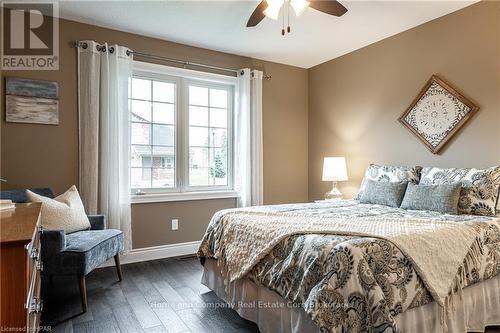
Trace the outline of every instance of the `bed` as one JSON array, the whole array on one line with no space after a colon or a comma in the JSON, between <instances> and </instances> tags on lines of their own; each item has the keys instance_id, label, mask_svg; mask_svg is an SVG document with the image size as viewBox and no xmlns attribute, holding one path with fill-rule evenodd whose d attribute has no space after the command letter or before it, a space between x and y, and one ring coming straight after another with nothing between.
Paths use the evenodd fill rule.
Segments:
<instances>
[{"instance_id":1,"label":"bed","mask_svg":"<svg viewBox=\"0 0 500 333\"><path fill-rule=\"evenodd\" d=\"M212 219L197 254L205 268L201 282L237 310L241 316L257 323L261 332L443 332L483 332L485 326L500 324L500 216L454 215L428 211L407 210L374 204L363 204L356 200L342 200L333 202L265 206L219 211Z\"/></svg>"}]
</instances>

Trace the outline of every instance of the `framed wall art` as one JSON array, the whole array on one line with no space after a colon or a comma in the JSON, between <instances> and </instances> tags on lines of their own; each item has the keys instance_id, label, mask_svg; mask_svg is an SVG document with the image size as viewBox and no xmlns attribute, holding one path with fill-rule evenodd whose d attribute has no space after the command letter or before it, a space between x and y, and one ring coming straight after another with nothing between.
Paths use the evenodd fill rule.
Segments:
<instances>
[{"instance_id":1,"label":"framed wall art","mask_svg":"<svg viewBox=\"0 0 500 333\"><path fill-rule=\"evenodd\" d=\"M27 79L21 78L7 77L5 86L6 92L5 96L6 110L5 120L8 122L22 123L45 124L57 125L59 123L58 104L58 86L57 82Z\"/></svg>"},{"instance_id":2,"label":"framed wall art","mask_svg":"<svg viewBox=\"0 0 500 333\"><path fill-rule=\"evenodd\" d=\"M466 123L473 113L480 109L474 103L465 97L454 88L436 75L433 75L410 105L399 119L400 122L421 140L432 153L437 154L458 130Z\"/></svg>"}]
</instances>

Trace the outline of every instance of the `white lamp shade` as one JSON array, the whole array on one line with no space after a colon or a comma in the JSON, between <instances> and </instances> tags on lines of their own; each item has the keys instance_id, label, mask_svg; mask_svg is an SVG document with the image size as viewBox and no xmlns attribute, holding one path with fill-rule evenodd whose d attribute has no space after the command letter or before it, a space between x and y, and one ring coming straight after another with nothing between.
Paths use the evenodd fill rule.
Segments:
<instances>
[{"instance_id":1,"label":"white lamp shade","mask_svg":"<svg viewBox=\"0 0 500 333\"><path fill-rule=\"evenodd\" d=\"M322 179L324 181L347 181L348 179L347 171L346 162L344 157L325 157L324 159Z\"/></svg>"}]
</instances>

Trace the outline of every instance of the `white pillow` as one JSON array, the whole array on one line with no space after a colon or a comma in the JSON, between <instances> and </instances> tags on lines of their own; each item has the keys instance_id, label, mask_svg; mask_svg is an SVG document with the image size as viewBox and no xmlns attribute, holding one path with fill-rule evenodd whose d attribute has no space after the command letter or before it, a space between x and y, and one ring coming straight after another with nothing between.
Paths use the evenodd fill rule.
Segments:
<instances>
[{"instance_id":1,"label":"white pillow","mask_svg":"<svg viewBox=\"0 0 500 333\"><path fill-rule=\"evenodd\" d=\"M28 190L26 190L29 200L33 202L42 202L40 221L44 229L53 230L63 230L67 233L84 230L90 228L90 223L84 209L84 207L77 189L74 185L64 193L53 199L39 195Z\"/></svg>"}]
</instances>

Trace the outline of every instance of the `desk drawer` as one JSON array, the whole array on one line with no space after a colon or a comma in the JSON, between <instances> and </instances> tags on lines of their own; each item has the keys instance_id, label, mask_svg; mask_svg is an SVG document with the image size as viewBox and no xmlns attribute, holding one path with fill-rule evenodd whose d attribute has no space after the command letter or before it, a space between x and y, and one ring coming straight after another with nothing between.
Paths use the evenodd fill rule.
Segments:
<instances>
[{"instance_id":1,"label":"desk drawer","mask_svg":"<svg viewBox=\"0 0 500 333\"><path fill-rule=\"evenodd\" d=\"M38 331L38 320L42 304L38 301L33 302L40 299L40 275L41 263L37 260L40 253L40 231L38 227L40 220L41 203L18 203L13 210L0 211L0 248L2 255L0 262L0 332L8 331L25 332ZM35 310L30 314L29 309Z\"/></svg>"},{"instance_id":2,"label":"desk drawer","mask_svg":"<svg viewBox=\"0 0 500 333\"><path fill-rule=\"evenodd\" d=\"M43 231L42 226L37 226L30 243L26 245L27 257L27 272L28 276L27 283L27 294L25 306L27 314L27 327L30 332L37 332L39 326L41 313L43 309L43 301L41 298L41 272L43 269L43 264L41 260L41 249L40 236Z\"/></svg>"}]
</instances>

